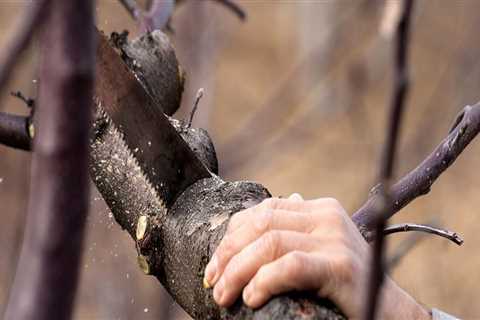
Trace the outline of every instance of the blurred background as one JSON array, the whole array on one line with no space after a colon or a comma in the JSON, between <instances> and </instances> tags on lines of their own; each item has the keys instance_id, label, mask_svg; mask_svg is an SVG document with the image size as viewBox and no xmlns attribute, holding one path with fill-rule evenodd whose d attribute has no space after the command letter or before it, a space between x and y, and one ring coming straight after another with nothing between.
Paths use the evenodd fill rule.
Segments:
<instances>
[{"instance_id":1,"label":"blurred background","mask_svg":"<svg viewBox=\"0 0 480 320\"><path fill-rule=\"evenodd\" d=\"M202 86L205 91L193 124L208 129L217 149L222 178L229 180L252 180L261 182L276 196L299 192L306 198L329 196L339 199L349 212L354 212L366 199L370 188L374 185L379 152L384 138L386 111L391 92L392 48L388 15L398 3L394 0L250 0L238 1L248 13L248 20L242 24L230 11L212 1L186 0L175 12L172 23L174 34L170 34L180 62L188 74L182 107L177 116L182 119L190 112L196 92ZM419 0L416 4L412 30L411 65L412 84L402 131L397 176L401 176L418 164L445 136L457 112L480 99L480 2L476 0ZM392 222L435 222L460 233L466 241L460 248L445 240L432 237L423 238L398 263L391 276L424 305L439 308L465 319L480 319L480 305L476 303L480 292L479 212L480 204L480 140L473 142L459 159L437 182L429 195L417 200L396 216ZM156 279L144 275L137 266L134 242L117 226L102 199L92 184L91 208L84 248L81 282L73 319L190 319L187 315L173 303ZM0 314L5 307L21 243L29 189L30 154L0 146L0 263ZM34 98L37 89L35 43L24 56L0 102L0 110L24 114L28 111L22 102L8 95L8 91L19 90ZM97 26L106 32L128 30L134 35L137 27L117 0L97 0ZM9 40L30 1L2 0L0 4L0 49ZM395 254L411 236L403 234L389 236L389 254Z\"/></svg>"}]
</instances>

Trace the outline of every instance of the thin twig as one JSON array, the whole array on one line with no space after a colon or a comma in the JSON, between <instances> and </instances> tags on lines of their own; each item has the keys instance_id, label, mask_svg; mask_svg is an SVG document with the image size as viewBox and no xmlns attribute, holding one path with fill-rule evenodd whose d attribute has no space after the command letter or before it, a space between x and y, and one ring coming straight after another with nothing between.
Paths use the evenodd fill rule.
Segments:
<instances>
[{"instance_id":1,"label":"thin twig","mask_svg":"<svg viewBox=\"0 0 480 320\"><path fill-rule=\"evenodd\" d=\"M3 53L0 57L0 91L6 85L10 78L12 70L13 70L21 54L28 45L35 31L39 26L49 8L51 0L38 0L32 2L31 6L21 19L22 22L18 29L11 39Z\"/></svg>"},{"instance_id":2,"label":"thin twig","mask_svg":"<svg viewBox=\"0 0 480 320\"><path fill-rule=\"evenodd\" d=\"M45 25L41 33L42 54L40 73L42 84L39 89L39 107L36 116L39 128L34 147L29 205L24 238L20 256L4 319L8 320L47 319L70 319L72 315L73 305L78 282L83 239L88 209L89 186L88 167L89 137L93 96L95 53L94 12L93 0L52 1L52 7L45 19Z\"/></svg>"},{"instance_id":3,"label":"thin twig","mask_svg":"<svg viewBox=\"0 0 480 320\"><path fill-rule=\"evenodd\" d=\"M9 93L12 94L10 95L17 98L24 102L26 106L30 108L34 107L35 103L35 101L33 98L29 98L24 95L21 91L15 91L17 92L13 92Z\"/></svg>"},{"instance_id":4,"label":"thin twig","mask_svg":"<svg viewBox=\"0 0 480 320\"><path fill-rule=\"evenodd\" d=\"M390 226L384 229L383 234L387 235L400 232L416 231L428 233L440 236L445 238L453 242L458 245L462 245L464 241L457 233L447 230L438 228L431 226L418 224L408 223L401 223L403 224L398 224Z\"/></svg>"},{"instance_id":5,"label":"thin twig","mask_svg":"<svg viewBox=\"0 0 480 320\"><path fill-rule=\"evenodd\" d=\"M195 100L194 106L190 114L189 122L188 123L187 128L190 128L195 114L199 104L199 102L203 96L204 94L204 89L202 88L200 88L197 92Z\"/></svg>"},{"instance_id":6,"label":"thin twig","mask_svg":"<svg viewBox=\"0 0 480 320\"><path fill-rule=\"evenodd\" d=\"M397 28L396 38L394 78L394 92L392 98L387 131L387 139L385 143L381 161L379 174L381 185L378 189L379 193L379 200L374 211L374 223L376 232L376 236L373 247L373 252L370 269L364 316L363 319L367 320L371 320L375 319L379 295L384 278L384 246L385 244L383 230L385 229L386 221L390 215L389 211L391 207L391 195L390 186L394 170L395 158L398 141L399 131L406 98L408 91L408 58L409 32L410 19L413 5L413 0L405 0L402 15Z\"/></svg>"},{"instance_id":7,"label":"thin twig","mask_svg":"<svg viewBox=\"0 0 480 320\"><path fill-rule=\"evenodd\" d=\"M171 26L169 24L175 8L175 0L152 0L151 4L147 11L141 11L137 19L140 25L140 31L143 33L151 32L155 30L162 30L167 29Z\"/></svg>"},{"instance_id":8,"label":"thin twig","mask_svg":"<svg viewBox=\"0 0 480 320\"><path fill-rule=\"evenodd\" d=\"M233 13L237 15L237 16L240 20L245 21L247 17L246 11L238 4L235 1L231 0L212 0L219 3L223 5L228 9L232 11Z\"/></svg>"}]
</instances>

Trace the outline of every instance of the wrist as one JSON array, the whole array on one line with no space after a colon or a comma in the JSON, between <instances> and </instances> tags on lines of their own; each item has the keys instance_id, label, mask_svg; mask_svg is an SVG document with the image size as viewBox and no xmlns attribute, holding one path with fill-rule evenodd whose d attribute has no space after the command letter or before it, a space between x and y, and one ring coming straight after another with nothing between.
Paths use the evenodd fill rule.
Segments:
<instances>
[{"instance_id":1,"label":"wrist","mask_svg":"<svg viewBox=\"0 0 480 320\"><path fill-rule=\"evenodd\" d=\"M391 279L388 276L385 280L385 284L383 288L383 299L380 310L382 316L381 319L392 320L405 320L409 319L422 320L432 320L431 311L419 303L412 297L402 289Z\"/></svg>"}]
</instances>

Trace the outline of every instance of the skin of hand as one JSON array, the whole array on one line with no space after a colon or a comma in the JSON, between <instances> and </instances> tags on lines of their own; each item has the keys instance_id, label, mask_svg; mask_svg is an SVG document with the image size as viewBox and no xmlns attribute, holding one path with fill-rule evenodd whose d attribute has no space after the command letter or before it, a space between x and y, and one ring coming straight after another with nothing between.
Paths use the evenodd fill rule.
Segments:
<instances>
[{"instance_id":1,"label":"skin of hand","mask_svg":"<svg viewBox=\"0 0 480 320\"><path fill-rule=\"evenodd\" d=\"M294 194L287 199L272 198L234 215L230 221L225 234L205 270L204 283L206 287L214 286L213 295L216 302L223 307L228 307L242 294L244 303L252 308L258 308L267 302L274 295L293 290L315 290L320 297L327 298L334 302L349 319L359 319L363 311L362 307L365 302L365 291L370 252L369 246L338 201L331 198L324 198L306 201L298 194ZM431 319L429 312L387 277L384 284L377 314L379 319Z\"/></svg>"}]
</instances>

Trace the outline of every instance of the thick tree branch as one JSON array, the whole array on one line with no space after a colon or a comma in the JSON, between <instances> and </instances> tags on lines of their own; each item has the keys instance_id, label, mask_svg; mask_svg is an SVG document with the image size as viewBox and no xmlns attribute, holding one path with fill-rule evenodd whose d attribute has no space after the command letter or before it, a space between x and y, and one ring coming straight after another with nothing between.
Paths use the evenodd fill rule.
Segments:
<instances>
[{"instance_id":1,"label":"thick tree branch","mask_svg":"<svg viewBox=\"0 0 480 320\"><path fill-rule=\"evenodd\" d=\"M387 131L387 139L384 145L379 174L381 185L379 189L379 200L375 205L372 215L376 236L373 246L373 252L369 271L368 288L364 310L363 320L375 320L380 291L384 278L384 234L382 233L385 228L386 221L390 215L392 199L390 186L393 175L398 139L404 107L409 85L408 78L408 60L409 30L411 14L413 6L413 0L404 0L404 6L402 15L398 25L397 33L396 35L397 39L395 51L394 86L394 92L392 98Z\"/></svg>"},{"instance_id":2,"label":"thick tree branch","mask_svg":"<svg viewBox=\"0 0 480 320\"><path fill-rule=\"evenodd\" d=\"M94 77L94 9L92 0L52 1L52 6L41 34L42 56L40 75L42 83L39 93L39 106L36 118L38 122L38 133L35 143L32 164L32 180L24 240L18 265L5 316L6 320L49 319L67 319L71 317L80 268L79 264L82 251L82 243L88 207L88 154L89 148L88 144Z\"/></svg>"},{"instance_id":3,"label":"thick tree branch","mask_svg":"<svg viewBox=\"0 0 480 320\"><path fill-rule=\"evenodd\" d=\"M390 226L384 229L383 234L386 235L401 232L417 231L422 232L433 234L447 239L453 242L458 245L462 245L464 241L457 233L448 230L437 228L432 226L424 225L409 223L401 223L403 224L398 224Z\"/></svg>"},{"instance_id":4,"label":"thick tree branch","mask_svg":"<svg viewBox=\"0 0 480 320\"><path fill-rule=\"evenodd\" d=\"M0 57L0 89L3 89L6 84L10 79L11 73L15 66L17 61L21 54L28 45L36 29L38 28L49 8L51 0L37 0L32 2L30 7L22 18L21 23L17 31L13 36L11 40L7 45L3 53Z\"/></svg>"}]
</instances>

